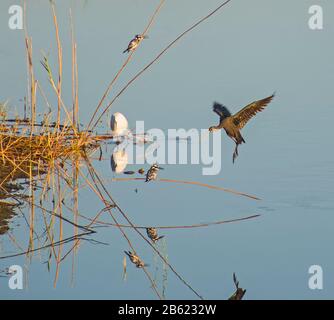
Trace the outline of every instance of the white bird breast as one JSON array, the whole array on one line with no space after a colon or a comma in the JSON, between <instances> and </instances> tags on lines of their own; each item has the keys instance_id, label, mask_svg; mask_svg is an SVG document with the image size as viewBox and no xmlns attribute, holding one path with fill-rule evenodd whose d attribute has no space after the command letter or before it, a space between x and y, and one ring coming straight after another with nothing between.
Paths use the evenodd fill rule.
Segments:
<instances>
[{"instance_id":1,"label":"white bird breast","mask_svg":"<svg viewBox=\"0 0 334 320\"><path fill-rule=\"evenodd\" d=\"M115 136L125 135L127 133L128 127L128 121L124 115L122 113L116 112L111 117L110 125L111 127L112 135Z\"/></svg>"}]
</instances>

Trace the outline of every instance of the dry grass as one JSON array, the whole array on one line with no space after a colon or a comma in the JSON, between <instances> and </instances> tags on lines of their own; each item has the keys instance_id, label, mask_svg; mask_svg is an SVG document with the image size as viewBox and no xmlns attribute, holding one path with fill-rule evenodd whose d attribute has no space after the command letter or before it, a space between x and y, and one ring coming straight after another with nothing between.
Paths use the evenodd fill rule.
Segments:
<instances>
[{"instance_id":1,"label":"dry grass","mask_svg":"<svg viewBox=\"0 0 334 320\"><path fill-rule=\"evenodd\" d=\"M99 146L94 138L90 137L87 133L80 133L75 136L64 134L47 133L42 135L25 136L21 135L0 134L0 158L13 162L14 165L20 166L19 163L30 161L37 163L43 162L45 165L56 160L65 160L80 155L96 148Z\"/></svg>"}]
</instances>

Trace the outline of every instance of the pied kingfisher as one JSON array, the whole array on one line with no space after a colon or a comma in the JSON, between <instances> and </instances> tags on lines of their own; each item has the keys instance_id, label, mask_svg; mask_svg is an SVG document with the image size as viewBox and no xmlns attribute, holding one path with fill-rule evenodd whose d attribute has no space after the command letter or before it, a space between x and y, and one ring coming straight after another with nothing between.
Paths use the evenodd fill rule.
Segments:
<instances>
[{"instance_id":1,"label":"pied kingfisher","mask_svg":"<svg viewBox=\"0 0 334 320\"><path fill-rule=\"evenodd\" d=\"M134 51L138 46L142 40L147 38L147 36L141 35L135 35L135 36L129 43L127 49L123 51L123 53L130 52Z\"/></svg>"},{"instance_id":2,"label":"pied kingfisher","mask_svg":"<svg viewBox=\"0 0 334 320\"><path fill-rule=\"evenodd\" d=\"M153 241L151 242L155 243L159 240L163 238L165 236L160 236L160 237L158 236L157 229L152 227L148 227L150 228L146 228L146 230L148 237Z\"/></svg>"},{"instance_id":3,"label":"pied kingfisher","mask_svg":"<svg viewBox=\"0 0 334 320\"><path fill-rule=\"evenodd\" d=\"M130 251L124 251L125 253L129 258L132 263L136 265L137 268L144 268L142 267L146 266L144 262L140 259L140 257Z\"/></svg>"},{"instance_id":4,"label":"pied kingfisher","mask_svg":"<svg viewBox=\"0 0 334 320\"><path fill-rule=\"evenodd\" d=\"M159 167L160 166L156 163L154 164L153 164L147 172L146 177L146 181L144 182L148 182L151 181L156 180L157 176L159 170L162 169L163 171L163 168Z\"/></svg>"}]
</instances>

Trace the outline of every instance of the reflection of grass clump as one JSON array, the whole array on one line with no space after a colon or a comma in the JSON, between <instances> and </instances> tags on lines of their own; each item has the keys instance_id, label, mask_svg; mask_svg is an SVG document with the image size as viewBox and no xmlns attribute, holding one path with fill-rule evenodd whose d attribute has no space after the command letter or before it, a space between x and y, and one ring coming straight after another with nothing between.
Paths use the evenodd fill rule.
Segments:
<instances>
[{"instance_id":1,"label":"reflection of grass clump","mask_svg":"<svg viewBox=\"0 0 334 320\"><path fill-rule=\"evenodd\" d=\"M0 235L2 235L6 233L9 229L9 228L8 224L10 219L15 215L14 209L15 205L11 204L4 203L0 202Z\"/></svg>"}]
</instances>

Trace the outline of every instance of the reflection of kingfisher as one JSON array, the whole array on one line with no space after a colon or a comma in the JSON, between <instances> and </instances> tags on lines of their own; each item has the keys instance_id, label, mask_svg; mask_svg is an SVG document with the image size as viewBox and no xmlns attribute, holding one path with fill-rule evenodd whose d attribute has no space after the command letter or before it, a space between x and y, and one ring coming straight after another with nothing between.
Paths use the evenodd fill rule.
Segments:
<instances>
[{"instance_id":1,"label":"reflection of kingfisher","mask_svg":"<svg viewBox=\"0 0 334 320\"><path fill-rule=\"evenodd\" d=\"M238 155L238 145L246 142L239 131L246 125L249 120L259 112L263 111L266 106L271 102L274 97L274 94L270 96L261 100L255 101L249 104L242 109L240 111L233 115L230 112L226 107L216 102L214 103L213 107L213 111L219 115L220 119L219 125L210 127L208 131L212 132L220 129L224 129L227 135L236 142L236 147L233 156L233 163Z\"/></svg>"},{"instance_id":2,"label":"reflection of kingfisher","mask_svg":"<svg viewBox=\"0 0 334 320\"><path fill-rule=\"evenodd\" d=\"M125 253L129 258L132 263L136 265L137 268L142 268L146 265L145 264L140 258L140 257L130 251L124 251Z\"/></svg>"},{"instance_id":3,"label":"reflection of kingfisher","mask_svg":"<svg viewBox=\"0 0 334 320\"><path fill-rule=\"evenodd\" d=\"M146 177L146 181L144 182L147 182L151 181L156 180L158 172L161 168L162 171L164 169L160 167L159 166L156 162L155 164L153 164L147 172Z\"/></svg>"},{"instance_id":4,"label":"reflection of kingfisher","mask_svg":"<svg viewBox=\"0 0 334 320\"><path fill-rule=\"evenodd\" d=\"M150 228L146 228L146 230L148 237L153 241L151 242L155 243L159 240L163 238L165 236L158 236L157 229L152 227L148 227Z\"/></svg>"},{"instance_id":5,"label":"reflection of kingfisher","mask_svg":"<svg viewBox=\"0 0 334 320\"><path fill-rule=\"evenodd\" d=\"M134 51L138 46L142 40L147 38L147 36L143 35L135 35L135 36L129 43L127 49L123 51L123 53L130 52Z\"/></svg>"}]
</instances>

